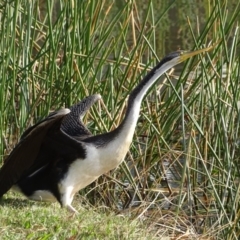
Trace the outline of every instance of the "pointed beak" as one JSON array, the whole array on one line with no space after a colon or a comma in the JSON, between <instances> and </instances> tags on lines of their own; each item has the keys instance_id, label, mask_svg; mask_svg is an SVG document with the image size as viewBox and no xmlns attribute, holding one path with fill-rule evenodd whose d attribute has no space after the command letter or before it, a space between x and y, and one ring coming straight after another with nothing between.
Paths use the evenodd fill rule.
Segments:
<instances>
[{"instance_id":1,"label":"pointed beak","mask_svg":"<svg viewBox=\"0 0 240 240\"><path fill-rule=\"evenodd\" d=\"M182 62L188 59L189 58L199 54L203 52L207 52L212 50L219 42L218 42L213 45L207 48L202 49L194 51L186 52L183 51L179 57L179 62Z\"/></svg>"}]
</instances>

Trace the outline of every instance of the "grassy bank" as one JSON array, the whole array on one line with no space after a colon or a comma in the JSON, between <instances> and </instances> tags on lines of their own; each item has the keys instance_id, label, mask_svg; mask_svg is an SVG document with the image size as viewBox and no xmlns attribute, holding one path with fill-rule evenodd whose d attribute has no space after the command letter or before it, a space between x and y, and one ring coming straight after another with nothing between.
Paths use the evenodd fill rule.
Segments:
<instances>
[{"instance_id":1,"label":"grassy bank","mask_svg":"<svg viewBox=\"0 0 240 240\"><path fill-rule=\"evenodd\" d=\"M144 224L138 221L130 219L120 214L116 215L110 211L104 211L100 208L86 206L82 207L80 205L81 199L77 198L75 203L75 205L79 212L79 215L71 215L65 210L61 210L58 204L34 203L15 195L8 194L8 200L1 201L0 218L1 223L0 230L1 239L53 239L134 239L157 239L153 231L150 229Z\"/></svg>"},{"instance_id":2,"label":"grassy bank","mask_svg":"<svg viewBox=\"0 0 240 240\"><path fill-rule=\"evenodd\" d=\"M132 234L126 230L125 221L140 231L142 220L147 229L155 229L155 237L161 236L162 231L171 237L189 234L199 238L238 239L240 234L239 217L239 207L240 105L239 29L238 24L240 8L239 3L224 1L204 1L203 10L182 20L185 24L178 32L185 32L183 47L189 46L193 49L201 48L214 42L220 42L213 51L190 60L163 77L143 103L139 121L131 148L125 160L118 169L101 177L93 184L80 192L81 202L86 207L73 221L64 211L62 220L58 206L19 201L11 194L1 201L1 217L6 219L2 232L6 234L6 229L20 229L27 237L31 229L48 227L66 232L77 231L79 222L95 233L104 233L97 219L107 220L110 215L113 228L109 230L109 236L114 236L114 229L118 229L113 212L129 216L133 221L123 218L120 234ZM173 1L170 5L158 4L153 0L143 4L139 1L60 1L56 4L52 1L39 1L34 5L28 1L0 1L0 60L1 85L0 92L0 151L3 160L17 142L24 129L47 115L49 111L73 104L87 95L98 93L102 95L103 101L95 105L84 120L91 131L95 134L111 130L123 119L127 96L131 90L165 53L164 45L160 40L166 37L162 34L164 26L171 23L171 11L194 11L194 7L190 3L179 7L179 1ZM199 26L196 15L205 19ZM77 223L66 227L67 221ZM54 235L46 235L46 239L54 238ZM91 223L97 220L96 229ZM176 33L168 38L178 38ZM69 234L65 238L79 235ZM84 222L84 216L90 219ZM94 211L88 209L91 205ZM35 235L36 238L45 235ZM11 221L13 215L16 219Z\"/></svg>"}]
</instances>

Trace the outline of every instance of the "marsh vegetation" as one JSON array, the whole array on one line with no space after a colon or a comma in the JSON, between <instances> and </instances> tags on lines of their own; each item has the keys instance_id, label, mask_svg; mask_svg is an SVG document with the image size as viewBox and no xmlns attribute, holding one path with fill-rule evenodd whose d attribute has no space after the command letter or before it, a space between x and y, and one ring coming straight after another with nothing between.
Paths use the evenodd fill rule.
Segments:
<instances>
[{"instance_id":1,"label":"marsh vegetation","mask_svg":"<svg viewBox=\"0 0 240 240\"><path fill-rule=\"evenodd\" d=\"M240 46L239 33L240 1L202 1L201 7L196 7L198 1L109 1L61 1L28 1L24 0L10 1L0 0L0 76L0 142L1 162L9 154L25 129L48 114L52 110L70 106L86 96L97 93L101 94L103 101L95 105L85 118L86 123L93 134L109 131L119 124L123 116L127 97L131 90L152 67L167 53L179 49L198 49L219 42L213 51L191 59L162 77L143 103L140 117L131 148L125 160L119 168L103 176L81 192L74 202L75 206L82 214L72 219L56 205L26 201L18 195L7 194L0 204L0 234L5 239L23 239L23 237L42 239L52 239L63 231L62 239L109 239L122 239L159 238L165 236L171 238L184 236L202 239L239 239L240 231L239 219L240 213L239 189L240 171ZM119 225L115 219L116 214L125 219Z\"/></svg>"}]
</instances>

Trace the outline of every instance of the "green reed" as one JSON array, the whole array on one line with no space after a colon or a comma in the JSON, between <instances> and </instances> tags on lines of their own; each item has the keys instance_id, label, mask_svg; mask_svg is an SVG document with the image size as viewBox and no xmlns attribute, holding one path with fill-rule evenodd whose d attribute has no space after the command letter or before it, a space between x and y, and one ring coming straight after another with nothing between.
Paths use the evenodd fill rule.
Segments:
<instances>
[{"instance_id":1,"label":"green reed","mask_svg":"<svg viewBox=\"0 0 240 240\"><path fill-rule=\"evenodd\" d=\"M105 207L122 212L128 211L131 216L138 219L145 215L149 226L160 226L170 236L179 236L188 230L197 237L199 233L203 237L215 236L220 239L238 239L240 230L239 221L239 171L240 141L239 126L240 119L239 62L239 2L232 6L230 1L224 2L218 0L211 2L207 1L203 3L205 14L204 24L200 26L193 16L180 20L184 23L182 30L189 37L182 47L200 48L219 41L213 51L190 60L162 78L142 104L142 109L132 146L125 160L119 168L101 177L93 184L80 192L86 203ZM90 94L98 93L102 95L103 101L95 105L85 119L93 135L114 129L123 118L127 97L133 88L166 51L164 45L164 29L170 30L171 19L167 17L172 8L186 10L186 14L191 13L195 8L190 2L182 7L178 1L158 4L154 1L148 1L143 4L137 1L58 1L46 1L34 3L27 1L1 1L0 6L0 54L1 58L0 71L1 75L0 102L0 148L2 159L10 152L22 133L26 128L45 116L52 110L70 106ZM175 35L169 36L174 39ZM201 16L201 12L196 13Z\"/></svg>"}]
</instances>

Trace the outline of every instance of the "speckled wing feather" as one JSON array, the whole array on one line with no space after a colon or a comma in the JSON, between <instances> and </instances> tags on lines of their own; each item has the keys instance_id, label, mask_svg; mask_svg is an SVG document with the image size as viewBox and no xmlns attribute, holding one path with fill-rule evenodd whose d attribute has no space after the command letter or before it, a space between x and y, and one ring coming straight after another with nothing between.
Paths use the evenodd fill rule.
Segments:
<instances>
[{"instance_id":1,"label":"speckled wing feather","mask_svg":"<svg viewBox=\"0 0 240 240\"><path fill-rule=\"evenodd\" d=\"M62 122L61 129L62 130L69 135L73 137L82 137L91 135L91 133L86 127L83 123L82 120L83 117L87 111L96 101L101 99L101 97L99 94L95 94L87 97L78 103L74 105L69 108L71 110L70 114L67 115Z\"/></svg>"}]
</instances>

